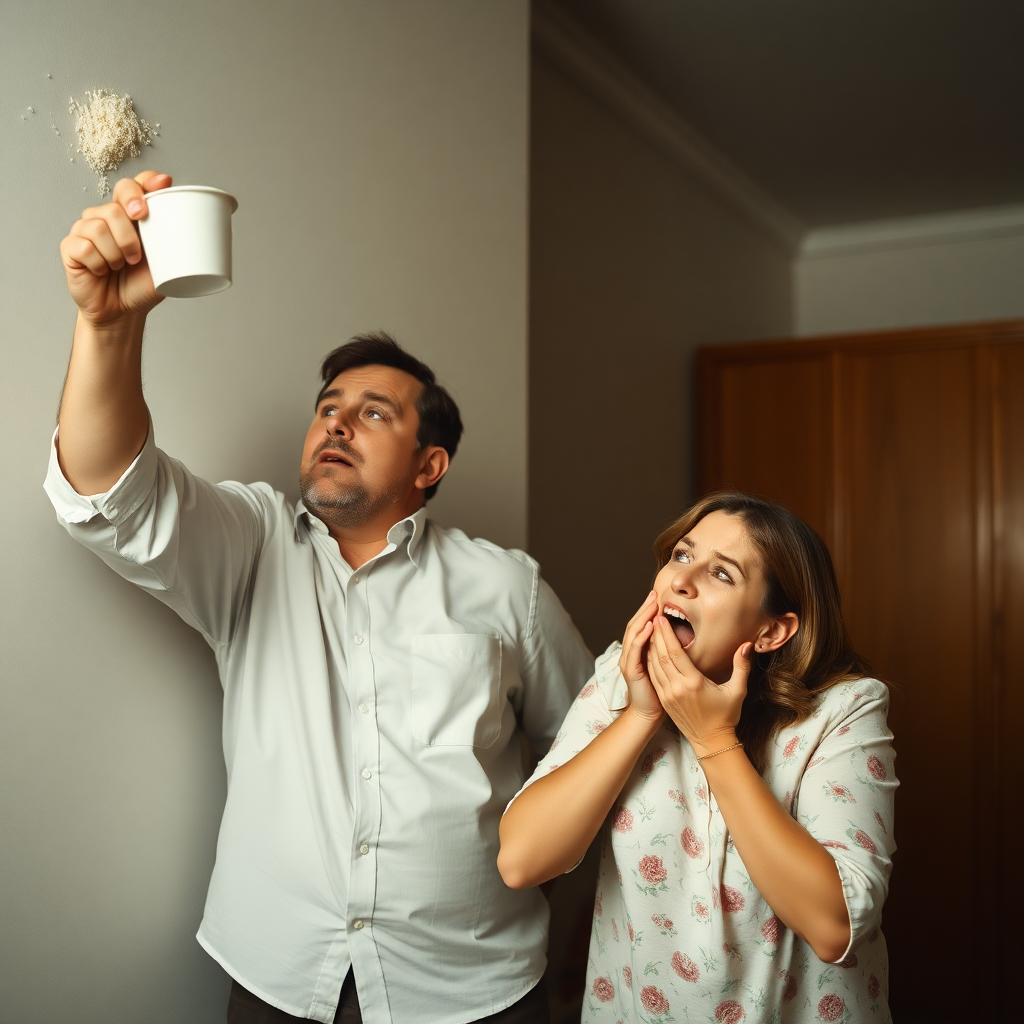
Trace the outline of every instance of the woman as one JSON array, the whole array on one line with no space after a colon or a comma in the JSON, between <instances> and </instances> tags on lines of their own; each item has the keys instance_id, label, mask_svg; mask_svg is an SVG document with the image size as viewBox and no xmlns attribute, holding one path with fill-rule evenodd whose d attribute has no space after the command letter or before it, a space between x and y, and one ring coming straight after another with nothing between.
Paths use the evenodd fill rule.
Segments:
<instances>
[{"instance_id":1,"label":"woman","mask_svg":"<svg viewBox=\"0 0 1024 1024\"><path fill-rule=\"evenodd\" d=\"M736 493L706 496L655 542L660 566L651 594L627 626L625 637L597 660L595 676L580 693L550 751L502 818L499 869L510 887L530 887L572 869L606 821L583 1013L583 1021L834 1022L889 1021L886 946L878 929L893 853L894 754L886 721L888 692L852 649L842 623L834 571L824 543L805 523L779 507Z\"/></svg>"}]
</instances>

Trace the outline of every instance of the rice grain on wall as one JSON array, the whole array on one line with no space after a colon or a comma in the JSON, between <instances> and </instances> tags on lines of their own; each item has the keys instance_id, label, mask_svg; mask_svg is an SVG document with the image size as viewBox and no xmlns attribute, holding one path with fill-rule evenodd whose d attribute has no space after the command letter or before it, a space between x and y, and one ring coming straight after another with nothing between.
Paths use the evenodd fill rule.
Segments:
<instances>
[{"instance_id":1,"label":"rice grain on wall","mask_svg":"<svg viewBox=\"0 0 1024 1024\"><path fill-rule=\"evenodd\" d=\"M138 116L134 109L132 98L128 95L120 96L106 89L86 91L86 104L80 103L71 97L69 112L78 116L76 130L79 141L79 151L99 178L97 187L100 194L106 196L111 192L107 177L108 172L113 171L126 159L139 156L143 147L151 144L151 136L156 135L155 126Z\"/></svg>"}]
</instances>

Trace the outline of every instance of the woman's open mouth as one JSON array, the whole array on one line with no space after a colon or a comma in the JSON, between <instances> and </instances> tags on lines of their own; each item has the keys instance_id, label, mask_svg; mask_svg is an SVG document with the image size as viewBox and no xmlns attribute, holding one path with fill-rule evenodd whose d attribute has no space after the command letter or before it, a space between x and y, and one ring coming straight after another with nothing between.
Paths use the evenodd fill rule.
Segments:
<instances>
[{"instance_id":1,"label":"woman's open mouth","mask_svg":"<svg viewBox=\"0 0 1024 1024\"><path fill-rule=\"evenodd\" d=\"M682 647L686 648L695 638L695 632L691 624L681 611L671 606L665 606L663 611Z\"/></svg>"}]
</instances>

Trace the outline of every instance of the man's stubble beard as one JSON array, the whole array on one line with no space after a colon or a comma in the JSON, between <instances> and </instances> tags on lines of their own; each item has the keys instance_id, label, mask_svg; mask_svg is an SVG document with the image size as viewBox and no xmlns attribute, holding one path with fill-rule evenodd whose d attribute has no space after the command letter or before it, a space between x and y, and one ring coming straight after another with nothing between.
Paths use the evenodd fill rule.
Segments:
<instances>
[{"instance_id":1,"label":"man's stubble beard","mask_svg":"<svg viewBox=\"0 0 1024 1024\"><path fill-rule=\"evenodd\" d=\"M305 508L328 526L341 529L363 526L375 519L390 506L395 504L401 499L401 488L392 486L377 494L372 494L364 484L354 484L347 487L330 486L327 481L314 482L311 478L311 472L302 472L300 476L300 495Z\"/></svg>"}]
</instances>

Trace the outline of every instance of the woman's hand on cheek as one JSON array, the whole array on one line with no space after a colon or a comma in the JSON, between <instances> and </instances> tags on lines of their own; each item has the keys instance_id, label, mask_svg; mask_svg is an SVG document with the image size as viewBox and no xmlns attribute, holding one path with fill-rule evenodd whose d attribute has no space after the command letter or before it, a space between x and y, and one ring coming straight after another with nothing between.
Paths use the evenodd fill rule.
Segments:
<instances>
[{"instance_id":1,"label":"woman's hand on cheek","mask_svg":"<svg viewBox=\"0 0 1024 1024\"><path fill-rule=\"evenodd\" d=\"M732 675L726 683L718 684L709 679L695 667L676 637L667 619L659 614L654 620L652 638L648 648L647 665L650 680L664 709L700 756L736 742L735 734L747 690L752 644L744 642L734 654Z\"/></svg>"},{"instance_id":2,"label":"woman's hand on cheek","mask_svg":"<svg viewBox=\"0 0 1024 1024\"><path fill-rule=\"evenodd\" d=\"M630 708L645 718L660 720L664 716L664 711L653 686L646 667L646 653L654 627L653 621L659 610L655 592L651 591L644 603L627 625L623 640L619 662L620 670L628 685Z\"/></svg>"}]
</instances>

